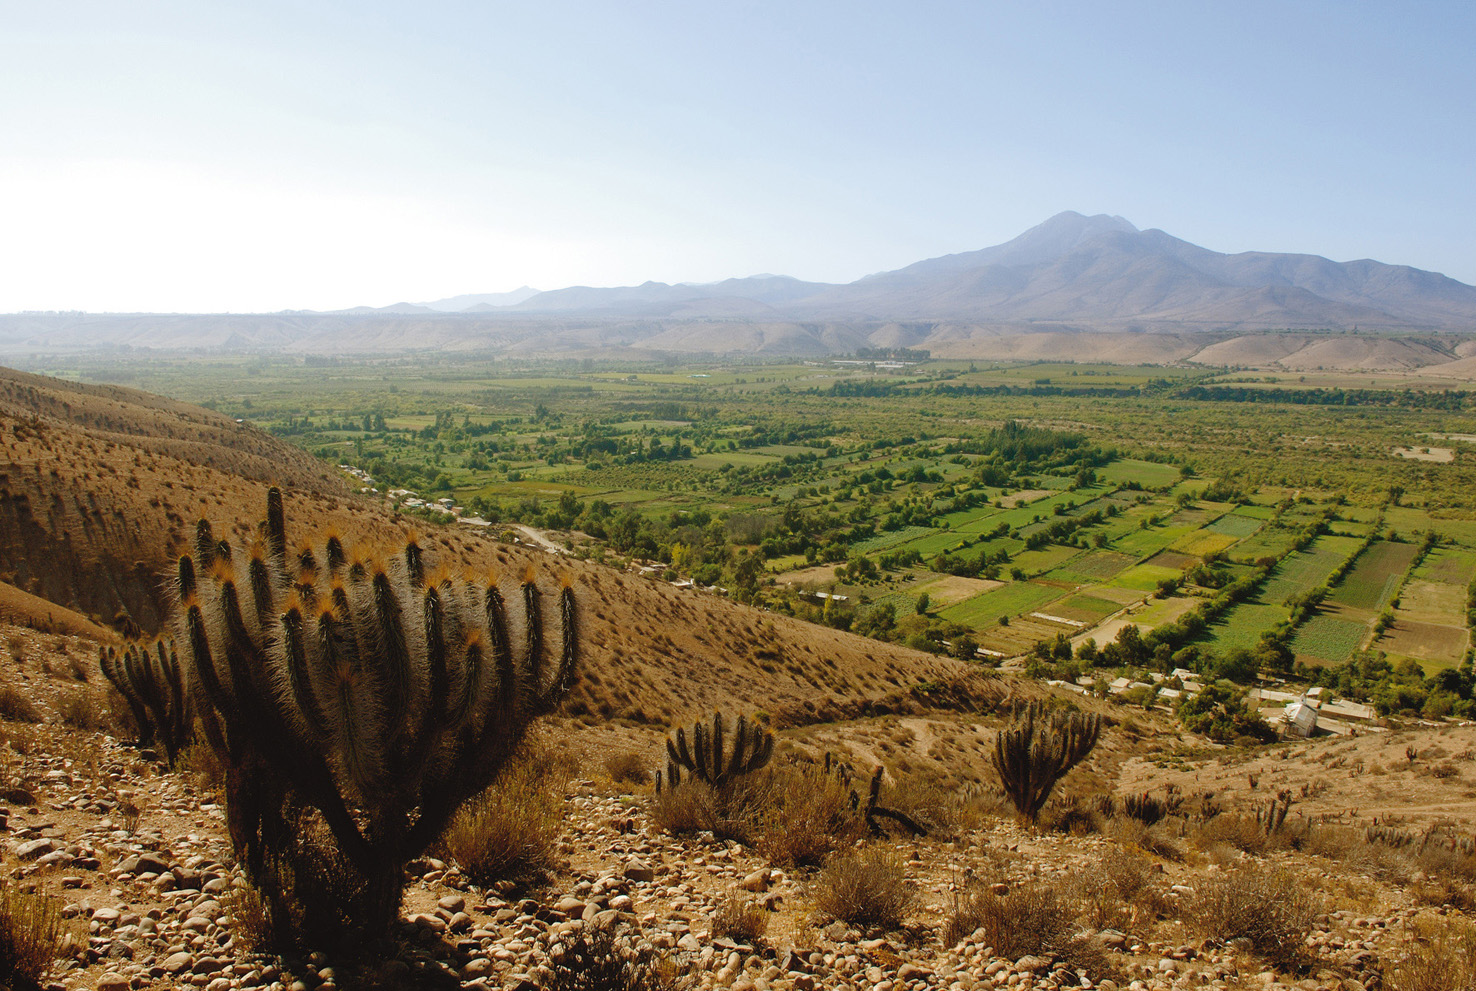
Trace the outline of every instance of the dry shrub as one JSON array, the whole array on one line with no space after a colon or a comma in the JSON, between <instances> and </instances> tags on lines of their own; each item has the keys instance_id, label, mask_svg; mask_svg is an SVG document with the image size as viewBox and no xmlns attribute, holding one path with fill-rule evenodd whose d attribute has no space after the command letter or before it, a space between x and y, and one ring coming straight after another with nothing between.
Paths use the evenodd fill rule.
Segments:
<instances>
[{"instance_id":1,"label":"dry shrub","mask_svg":"<svg viewBox=\"0 0 1476 991\"><path fill-rule=\"evenodd\" d=\"M556 865L556 843L562 828L565 794L570 769L552 759L543 745L531 742L510 758L492 785L460 808L440 841L440 848L473 881L484 886L498 880L528 880L545 874Z\"/></svg>"},{"instance_id":2,"label":"dry shrub","mask_svg":"<svg viewBox=\"0 0 1476 991\"><path fill-rule=\"evenodd\" d=\"M690 776L674 788L667 787L652 797L649 809L651 817L663 830L674 835L687 835L708 830L719 838L736 840L748 846L758 834L764 811L768 804L770 789L768 776L757 774L740 778L716 788Z\"/></svg>"},{"instance_id":3,"label":"dry shrub","mask_svg":"<svg viewBox=\"0 0 1476 991\"><path fill-rule=\"evenodd\" d=\"M175 762L174 769L189 778L200 790L213 793L219 793L224 789L225 779L225 766L212 747L202 742L196 742L181 750Z\"/></svg>"},{"instance_id":4,"label":"dry shrub","mask_svg":"<svg viewBox=\"0 0 1476 991\"><path fill-rule=\"evenodd\" d=\"M1074 796L1064 796L1058 799L1053 798L1041 812L1038 821L1039 827L1046 832L1059 832L1077 836L1084 836L1101 832L1103 819L1098 808L1090 802L1077 800Z\"/></svg>"},{"instance_id":5,"label":"dry shrub","mask_svg":"<svg viewBox=\"0 0 1476 991\"><path fill-rule=\"evenodd\" d=\"M775 769L771 776L770 804L760 844L761 850L772 862L786 866L819 865L835 850L849 846L867 834L863 816L851 806L851 786L838 775L824 773L817 769L791 766Z\"/></svg>"},{"instance_id":6,"label":"dry shrub","mask_svg":"<svg viewBox=\"0 0 1476 991\"><path fill-rule=\"evenodd\" d=\"M1206 936L1225 941L1244 939L1262 956L1281 966L1295 964L1304 950L1304 944L1318 910L1315 898L1298 878L1289 872L1253 864L1247 864L1236 869L1205 875L1188 905L1189 911Z\"/></svg>"},{"instance_id":7,"label":"dry shrub","mask_svg":"<svg viewBox=\"0 0 1476 991\"><path fill-rule=\"evenodd\" d=\"M52 900L15 891L8 881L0 884L0 986L19 988L38 986L49 973L60 950L60 911Z\"/></svg>"},{"instance_id":8,"label":"dry shrub","mask_svg":"<svg viewBox=\"0 0 1476 991\"><path fill-rule=\"evenodd\" d=\"M921 780L912 776L904 776L882 795L879 804L902 812L927 829L929 838L947 839L956 835L961 827L972 824L977 817L966 812L956 789L945 788L934 781Z\"/></svg>"},{"instance_id":9,"label":"dry shrub","mask_svg":"<svg viewBox=\"0 0 1476 991\"><path fill-rule=\"evenodd\" d=\"M222 897L222 906L231 919L231 933L250 950L264 952L270 948L272 933L268 906L260 890L244 881L239 881Z\"/></svg>"},{"instance_id":10,"label":"dry shrub","mask_svg":"<svg viewBox=\"0 0 1476 991\"><path fill-rule=\"evenodd\" d=\"M93 692L85 690L75 690L62 693L56 701L56 708L63 723L81 730L110 732L117 728L111 713Z\"/></svg>"},{"instance_id":11,"label":"dry shrub","mask_svg":"<svg viewBox=\"0 0 1476 991\"><path fill-rule=\"evenodd\" d=\"M645 762L639 754L629 751L621 751L613 754L606 758L603 765L605 771L614 783L623 784L644 785L650 780L650 774Z\"/></svg>"},{"instance_id":12,"label":"dry shrub","mask_svg":"<svg viewBox=\"0 0 1476 991\"><path fill-rule=\"evenodd\" d=\"M0 718L16 722L39 723L43 721L43 714L28 695L11 683L0 683Z\"/></svg>"},{"instance_id":13,"label":"dry shrub","mask_svg":"<svg viewBox=\"0 0 1476 991\"><path fill-rule=\"evenodd\" d=\"M654 950L638 951L629 945L630 941L619 938L611 927L603 925L585 926L557 953L550 953L549 966L552 974L542 983L543 991L676 991L691 985L690 981L680 979L669 957L658 956Z\"/></svg>"},{"instance_id":14,"label":"dry shrub","mask_svg":"<svg viewBox=\"0 0 1476 991\"><path fill-rule=\"evenodd\" d=\"M1258 856L1272 850L1285 848L1290 843L1288 833L1279 832L1268 835L1264 828L1254 817L1238 814L1223 814L1198 825L1191 833L1191 841L1196 848L1207 851L1217 846L1223 846Z\"/></svg>"},{"instance_id":15,"label":"dry shrub","mask_svg":"<svg viewBox=\"0 0 1476 991\"><path fill-rule=\"evenodd\" d=\"M761 940L767 931L769 922L769 913L750 899L746 899L730 894L719 905L712 919L712 933L714 937L728 937L740 943L755 945Z\"/></svg>"},{"instance_id":16,"label":"dry shrub","mask_svg":"<svg viewBox=\"0 0 1476 991\"><path fill-rule=\"evenodd\" d=\"M908 911L916 904L918 896L915 886L907 881L902 861L893 851L872 847L834 854L828 861L815 882L813 896L818 908L827 916L869 929L893 930L900 927Z\"/></svg>"},{"instance_id":17,"label":"dry shrub","mask_svg":"<svg viewBox=\"0 0 1476 991\"><path fill-rule=\"evenodd\" d=\"M995 955L1016 959L1025 956L1060 957L1074 969L1080 969L1099 979L1115 972L1109 958L1097 940L1081 930L1075 921L1081 911L1090 915L1099 906L1082 902L1078 894L1084 886L1079 883L1066 891L1047 881L1013 887L1004 895L995 895L989 883L972 883L955 901L954 910L944 924L943 939L946 945L952 945L982 929L981 943L993 947ZM1101 897L1102 905L1109 904L1116 893L1107 890Z\"/></svg>"},{"instance_id":18,"label":"dry shrub","mask_svg":"<svg viewBox=\"0 0 1476 991\"><path fill-rule=\"evenodd\" d=\"M1183 828L1183 820L1169 819L1152 827L1130 817L1122 816L1112 819L1104 826L1104 833L1128 850L1144 850L1169 861L1182 862L1185 857L1185 850L1181 842L1173 834L1174 828Z\"/></svg>"},{"instance_id":19,"label":"dry shrub","mask_svg":"<svg viewBox=\"0 0 1476 991\"><path fill-rule=\"evenodd\" d=\"M1384 969L1384 985L1387 991L1466 991L1476 985L1476 925L1468 920L1448 917L1435 918L1420 916L1410 922L1405 940L1389 965Z\"/></svg>"}]
</instances>

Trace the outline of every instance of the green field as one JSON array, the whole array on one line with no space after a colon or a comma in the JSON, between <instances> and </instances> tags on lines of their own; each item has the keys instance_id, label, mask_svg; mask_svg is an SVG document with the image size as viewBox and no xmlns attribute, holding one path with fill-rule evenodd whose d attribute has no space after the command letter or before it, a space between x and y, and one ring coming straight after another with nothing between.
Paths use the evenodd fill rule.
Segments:
<instances>
[{"instance_id":1,"label":"green field","mask_svg":"<svg viewBox=\"0 0 1476 991\"><path fill-rule=\"evenodd\" d=\"M1292 553L1282 560L1263 586L1259 599L1269 603L1279 603L1325 583L1332 571L1359 545L1357 540L1323 535L1305 550Z\"/></svg>"},{"instance_id":2,"label":"green field","mask_svg":"<svg viewBox=\"0 0 1476 991\"><path fill-rule=\"evenodd\" d=\"M1210 636L1207 641L1210 646L1221 653L1236 649L1254 649L1262 631L1287 618L1287 611L1284 607L1256 602L1245 602L1232 607L1219 621L1210 627Z\"/></svg>"},{"instance_id":3,"label":"green field","mask_svg":"<svg viewBox=\"0 0 1476 991\"><path fill-rule=\"evenodd\" d=\"M1328 604L1347 606L1351 608L1377 611L1382 609L1393 596L1417 549L1416 545L1378 541L1369 546L1357 559L1354 566L1328 597Z\"/></svg>"},{"instance_id":4,"label":"green field","mask_svg":"<svg viewBox=\"0 0 1476 991\"><path fill-rule=\"evenodd\" d=\"M1233 537L1238 539L1250 536L1258 531L1264 525L1264 521L1247 516L1235 511L1221 517L1208 525L1206 529L1217 534Z\"/></svg>"},{"instance_id":5,"label":"green field","mask_svg":"<svg viewBox=\"0 0 1476 991\"><path fill-rule=\"evenodd\" d=\"M957 623L982 628L994 625L1001 616L1013 617L1017 615L1040 610L1042 606L1061 596L1061 590L1027 581L1011 583L1002 587L973 597L940 612L941 618Z\"/></svg>"},{"instance_id":6,"label":"green field","mask_svg":"<svg viewBox=\"0 0 1476 991\"><path fill-rule=\"evenodd\" d=\"M1333 616L1318 615L1302 624L1290 643L1290 649L1298 656L1305 655L1323 663L1336 663L1345 660L1357 649L1369 630L1368 625Z\"/></svg>"}]
</instances>

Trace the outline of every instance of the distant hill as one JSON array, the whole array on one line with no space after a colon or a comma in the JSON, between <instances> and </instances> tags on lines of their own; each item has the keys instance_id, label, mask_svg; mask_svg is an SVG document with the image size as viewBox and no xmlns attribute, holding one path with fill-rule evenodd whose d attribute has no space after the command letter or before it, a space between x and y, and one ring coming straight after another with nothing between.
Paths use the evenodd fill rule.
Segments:
<instances>
[{"instance_id":1,"label":"distant hill","mask_svg":"<svg viewBox=\"0 0 1476 991\"><path fill-rule=\"evenodd\" d=\"M1212 251L1156 230L1140 230L1122 217L1065 212L1002 245L930 259L838 286L766 274L703 284L660 283L457 296L428 303L356 308L332 313L289 312L259 315L189 315L34 313L0 316L0 353L53 353L114 347L320 353L377 353L427 349L497 351L530 356L663 352L817 355L877 346L919 348L954 357L1002 357L1038 352L1045 342L1021 339L1044 332L1070 343L1085 335L1162 336L1161 349L1123 338L1125 351L1181 361L1204 347L1248 333L1321 330L1434 335L1476 333L1476 288L1422 269L1364 260L1340 263L1314 255ZM1054 352L1058 356L1089 352L1111 361L1112 337ZM1434 343L1425 364L1451 360L1447 347Z\"/></svg>"}]
</instances>

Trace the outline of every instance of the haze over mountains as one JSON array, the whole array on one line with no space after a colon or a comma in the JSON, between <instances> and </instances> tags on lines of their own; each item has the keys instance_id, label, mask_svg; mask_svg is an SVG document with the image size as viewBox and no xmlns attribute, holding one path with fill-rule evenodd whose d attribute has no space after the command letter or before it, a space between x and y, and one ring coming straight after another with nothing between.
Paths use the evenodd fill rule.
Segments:
<instances>
[{"instance_id":1,"label":"haze over mountains","mask_svg":"<svg viewBox=\"0 0 1476 991\"><path fill-rule=\"evenodd\" d=\"M1140 230L1122 217L1065 212L1001 245L922 261L839 286L765 274L701 285L649 282L635 286L464 295L436 301L324 313L299 312L253 315L22 314L0 317L0 348L7 352L60 351L117 346L333 353L441 349L550 353L606 351L613 348L646 352L812 354L845 352L860 347L921 347L941 354L999 356L1001 343L1018 352L1021 334L1152 334L1193 348L1249 331L1319 329L1435 333L1476 332L1476 288L1430 271L1366 260L1339 263L1314 255L1253 252L1222 254L1154 230Z\"/></svg>"}]
</instances>

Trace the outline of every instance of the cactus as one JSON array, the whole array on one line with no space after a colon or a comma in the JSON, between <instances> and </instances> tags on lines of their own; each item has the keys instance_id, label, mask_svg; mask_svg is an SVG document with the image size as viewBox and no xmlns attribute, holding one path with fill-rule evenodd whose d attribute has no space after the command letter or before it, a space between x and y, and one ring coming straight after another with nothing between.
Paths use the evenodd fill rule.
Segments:
<instances>
[{"instance_id":1,"label":"cactus","mask_svg":"<svg viewBox=\"0 0 1476 991\"><path fill-rule=\"evenodd\" d=\"M1270 799L1264 808L1257 806L1256 811L1256 818L1259 829L1267 836L1273 835L1280 831L1292 802L1293 797L1290 790L1282 789L1274 798Z\"/></svg>"},{"instance_id":2,"label":"cactus","mask_svg":"<svg viewBox=\"0 0 1476 991\"><path fill-rule=\"evenodd\" d=\"M383 933L399 913L403 865L438 839L457 807L489 785L537 716L551 711L571 687L577 652L574 591L566 582L557 594L558 613L545 621L540 587L530 569L520 580L522 638L510 636L507 602L495 578L451 578L427 570L420 546L411 538L393 558L354 557L334 535L320 549L302 548L288 556L281 492L273 487L257 539L242 548L214 542L208 523L197 529L198 564L187 555L179 560L175 621L192 702L206 737L225 762L229 832L247 874L267 897L278 928L291 927L292 898L313 897L304 858L322 862L322 852L303 854L304 830L289 820L297 808L316 809L333 838L332 859L353 876L353 895L330 907L364 933Z\"/></svg>"},{"instance_id":3,"label":"cactus","mask_svg":"<svg viewBox=\"0 0 1476 991\"><path fill-rule=\"evenodd\" d=\"M993 762L1007 795L1018 812L1035 823L1054 786L1066 773L1088 755L1099 739L1101 728L1101 715L1088 716L1081 713L1060 713L1047 717L1037 703L1032 703L997 736Z\"/></svg>"},{"instance_id":4,"label":"cactus","mask_svg":"<svg viewBox=\"0 0 1476 991\"><path fill-rule=\"evenodd\" d=\"M739 715L734 728L731 751L724 753L724 718L720 711L714 716L710 732L700 719L693 726L692 745L689 750L685 728L679 728L666 742L668 758L668 781L671 788L679 784L679 768L684 768L706 784L716 787L723 787L767 764L772 756L774 741L772 733L748 722L746 716Z\"/></svg>"},{"instance_id":5,"label":"cactus","mask_svg":"<svg viewBox=\"0 0 1476 991\"><path fill-rule=\"evenodd\" d=\"M112 647L100 651L99 663L104 676L118 691L129 706L139 731L138 746L151 747L156 740L164 747L168 762L172 765L180 750L190 741L192 723L184 693L177 653L173 642L160 639L151 646L134 643L127 643L121 652Z\"/></svg>"}]
</instances>

